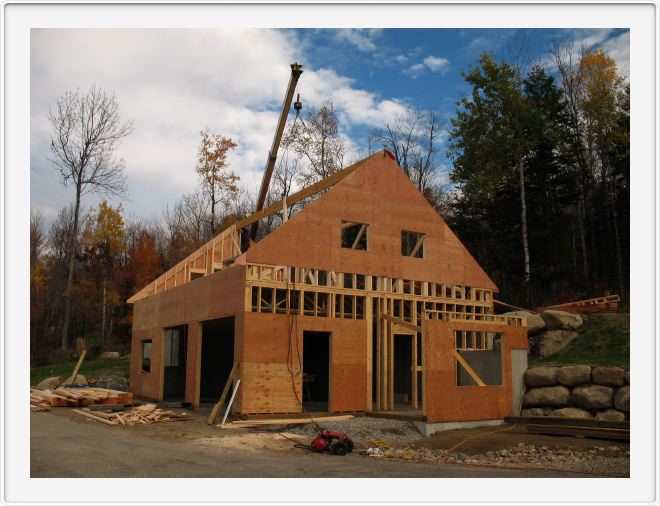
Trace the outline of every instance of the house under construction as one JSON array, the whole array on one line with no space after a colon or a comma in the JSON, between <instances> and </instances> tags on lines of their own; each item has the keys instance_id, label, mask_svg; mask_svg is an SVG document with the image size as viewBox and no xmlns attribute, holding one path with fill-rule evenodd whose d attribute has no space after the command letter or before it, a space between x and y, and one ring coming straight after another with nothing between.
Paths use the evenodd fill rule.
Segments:
<instances>
[{"instance_id":1,"label":"house under construction","mask_svg":"<svg viewBox=\"0 0 660 506\"><path fill-rule=\"evenodd\" d=\"M521 396L522 377L527 364L527 330L525 320L494 315L493 298L496 286L388 153L384 150L225 228L216 237L129 299L134 304L130 390L136 395L154 399L184 400L195 406L207 401L216 403L235 365L240 383L231 411L239 414L321 412L396 412L409 415L438 429L465 426L463 422L494 423L517 412ZM241 239L242 231L261 220L322 191L326 192L255 244Z\"/></svg>"}]
</instances>

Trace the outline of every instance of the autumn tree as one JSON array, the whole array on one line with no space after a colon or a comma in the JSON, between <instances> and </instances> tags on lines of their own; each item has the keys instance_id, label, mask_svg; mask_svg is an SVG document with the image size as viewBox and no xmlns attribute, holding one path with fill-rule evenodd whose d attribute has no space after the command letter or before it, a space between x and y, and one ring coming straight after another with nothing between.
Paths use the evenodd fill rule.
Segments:
<instances>
[{"instance_id":1,"label":"autumn tree","mask_svg":"<svg viewBox=\"0 0 660 506\"><path fill-rule=\"evenodd\" d=\"M74 189L74 199L73 226L68 249L70 253L75 252L79 228L81 200L84 195L91 192L121 196L126 193L126 184L123 172L124 160L115 154L120 142L133 130L132 122L122 122L116 97L107 93L102 89L94 86L87 92L82 94L79 90L64 93L49 110L48 117L52 128L50 160L58 171L64 186L72 185ZM71 299L74 276L75 260L74 254L70 254L68 260L67 282L64 292L65 304L61 343L62 350L67 348L71 310Z\"/></svg>"},{"instance_id":2,"label":"autumn tree","mask_svg":"<svg viewBox=\"0 0 660 506\"><path fill-rule=\"evenodd\" d=\"M196 172L200 177L203 192L208 196L211 210L210 217L210 224L211 232L215 232L218 206L223 205L225 209L229 206L232 199L238 191L237 183L240 178L233 171L229 171L229 165L227 158L229 152L238 146L230 139L217 134L210 135L208 131L203 131L199 133L202 137L200 146L198 150Z\"/></svg>"},{"instance_id":3,"label":"autumn tree","mask_svg":"<svg viewBox=\"0 0 660 506\"><path fill-rule=\"evenodd\" d=\"M91 272L97 273L100 278L101 290L101 341L104 342L108 333L108 316L112 306L117 304L119 300L118 293L113 285L113 275L124 245L125 231L121 203L116 209L109 205L104 199L100 204L97 211L93 211L86 221L81 240L83 253L83 257L91 268Z\"/></svg>"}]
</instances>

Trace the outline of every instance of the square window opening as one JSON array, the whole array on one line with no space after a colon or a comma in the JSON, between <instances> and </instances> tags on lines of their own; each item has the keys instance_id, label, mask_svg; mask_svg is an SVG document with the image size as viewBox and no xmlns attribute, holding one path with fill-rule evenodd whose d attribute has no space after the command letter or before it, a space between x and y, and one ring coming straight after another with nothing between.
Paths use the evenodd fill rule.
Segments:
<instances>
[{"instance_id":1,"label":"square window opening","mask_svg":"<svg viewBox=\"0 0 660 506\"><path fill-rule=\"evenodd\" d=\"M401 251L403 256L418 258L424 258L424 252L425 234L423 233L403 230L401 233Z\"/></svg>"},{"instance_id":2,"label":"square window opening","mask_svg":"<svg viewBox=\"0 0 660 506\"><path fill-rule=\"evenodd\" d=\"M362 250L368 250L368 240L369 226L368 224L346 221L342 221L341 228L341 237L342 247L347 249Z\"/></svg>"}]
</instances>

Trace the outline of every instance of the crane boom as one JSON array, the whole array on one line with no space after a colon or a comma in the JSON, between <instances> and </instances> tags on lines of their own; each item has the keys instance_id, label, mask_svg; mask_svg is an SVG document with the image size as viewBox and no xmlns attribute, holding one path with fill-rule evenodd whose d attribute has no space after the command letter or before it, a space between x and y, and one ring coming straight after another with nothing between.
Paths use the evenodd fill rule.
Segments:
<instances>
[{"instance_id":1,"label":"crane boom","mask_svg":"<svg viewBox=\"0 0 660 506\"><path fill-rule=\"evenodd\" d=\"M295 63L291 65L291 75L283 104L282 109L271 149L268 155L266 166L263 176L255 212L259 211L263 208L269 187L283 133L295 90L298 80L303 71L301 65ZM252 226L250 236L254 240L258 232L259 222L257 221Z\"/></svg>"}]
</instances>

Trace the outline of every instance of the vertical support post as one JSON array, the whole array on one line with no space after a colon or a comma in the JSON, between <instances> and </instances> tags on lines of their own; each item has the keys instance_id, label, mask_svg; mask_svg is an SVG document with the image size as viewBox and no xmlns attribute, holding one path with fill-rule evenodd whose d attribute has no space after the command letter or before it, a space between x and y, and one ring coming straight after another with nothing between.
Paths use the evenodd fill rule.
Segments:
<instances>
[{"instance_id":1,"label":"vertical support post","mask_svg":"<svg viewBox=\"0 0 660 506\"><path fill-rule=\"evenodd\" d=\"M376 339L376 348L377 346L376 355L376 406L378 410L382 410L382 390L381 386L382 368L382 362L381 358L382 352L382 321L380 317L382 313L382 298L376 298L377 305L376 322L376 330L377 334Z\"/></svg>"},{"instance_id":2,"label":"vertical support post","mask_svg":"<svg viewBox=\"0 0 660 506\"><path fill-rule=\"evenodd\" d=\"M417 379L418 375L417 368L417 332L412 337L412 349L411 351L412 355L411 365L412 383L411 381L412 389L412 409L418 409L418 392ZM415 306L412 317L413 317L412 323L415 325L418 325L417 311L417 307L418 303L414 301ZM422 313L422 319L423 317L423 311Z\"/></svg>"},{"instance_id":3,"label":"vertical support post","mask_svg":"<svg viewBox=\"0 0 660 506\"><path fill-rule=\"evenodd\" d=\"M420 325L422 329L421 334L421 343L422 351L421 355L422 383L422 397L421 401L422 405L422 415L426 417L427 409L427 401L426 397L427 387L426 360L426 338L425 333L426 327L425 320L425 316L423 313Z\"/></svg>"},{"instance_id":4,"label":"vertical support post","mask_svg":"<svg viewBox=\"0 0 660 506\"><path fill-rule=\"evenodd\" d=\"M366 349L367 351L367 383L366 387L367 395L367 411L372 411L373 408L372 403L373 392L372 394L373 360L373 300L371 296L365 296L365 307L363 308L367 329L366 335L367 343Z\"/></svg>"},{"instance_id":5,"label":"vertical support post","mask_svg":"<svg viewBox=\"0 0 660 506\"><path fill-rule=\"evenodd\" d=\"M390 410L395 410L394 391L394 340L393 325L388 325L388 401ZM390 309L389 313L393 314L394 299L390 299Z\"/></svg>"}]
</instances>

